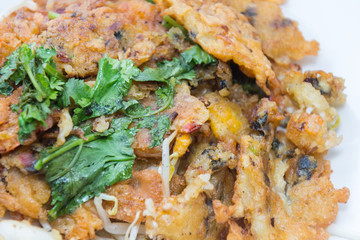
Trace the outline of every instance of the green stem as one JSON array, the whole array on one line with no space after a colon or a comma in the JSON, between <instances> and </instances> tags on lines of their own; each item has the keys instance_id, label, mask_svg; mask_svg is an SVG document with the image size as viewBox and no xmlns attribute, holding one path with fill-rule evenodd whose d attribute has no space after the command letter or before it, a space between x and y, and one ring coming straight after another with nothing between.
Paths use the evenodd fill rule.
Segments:
<instances>
[{"instance_id":1,"label":"green stem","mask_svg":"<svg viewBox=\"0 0 360 240\"><path fill-rule=\"evenodd\" d=\"M188 40L189 38L188 33L186 29L180 24L178 22L168 15L165 15L163 18L165 22L164 26L168 28L175 27L179 28ZM167 22L169 25L166 24Z\"/></svg>"},{"instance_id":2,"label":"green stem","mask_svg":"<svg viewBox=\"0 0 360 240\"><path fill-rule=\"evenodd\" d=\"M40 170L43 166L45 164L55 158L72 149L82 144L87 143L93 141L97 139L102 136L100 136L95 134L91 134L91 135L86 136L87 140L85 140L81 138L68 142L68 144L67 145L62 147L57 150L56 150L51 154L39 160L34 166L36 170Z\"/></svg>"},{"instance_id":3,"label":"green stem","mask_svg":"<svg viewBox=\"0 0 360 240\"><path fill-rule=\"evenodd\" d=\"M50 218L49 220L51 221L56 219L58 214L58 212L61 208L62 207L61 203L58 202L51 210L49 210L48 214Z\"/></svg>"},{"instance_id":4,"label":"green stem","mask_svg":"<svg viewBox=\"0 0 360 240\"><path fill-rule=\"evenodd\" d=\"M31 70L30 66L27 64L23 64L24 67L31 81L35 88L40 94L41 99L39 99L41 103L41 101L46 97L46 95L41 88L38 83L36 79Z\"/></svg>"},{"instance_id":5,"label":"green stem","mask_svg":"<svg viewBox=\"0 0 360 240\"><path fill-rule=\"evenodd\" d=\"M63 170L63 171L48 179L48 182L51 182L63 176L68 172L69 172L71 168L75 165L76 162L79 158L83 148L84 143L83 145L83 143L79 145L79 148L71 162L68 167Z\"/></svg>"},{"instance_id":6,"label":"green stem","mask_svg":"<svg viewBox=\"0 0 360 240\"><path fill-rule=\"evenodd\" d=\"M59 72L49 64L48 63L44 63L42 66L47 74L54 77L60 78L61 80L66 81L67 79L63 74Z\"/></svg>"}]
</instances>

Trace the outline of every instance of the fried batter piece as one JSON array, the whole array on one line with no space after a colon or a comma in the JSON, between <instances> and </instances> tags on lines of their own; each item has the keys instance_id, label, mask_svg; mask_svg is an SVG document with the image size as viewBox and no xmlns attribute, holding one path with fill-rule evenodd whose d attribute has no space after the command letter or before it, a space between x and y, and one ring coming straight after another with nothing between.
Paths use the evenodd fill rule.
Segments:
<instances>
[{"instance_id":1,"label":"fried batter piece","mask_svg":"<svg viewBox=\"0 0 360 240\"><path fill-rule=\"evenodd\" d=\"M345 203L349 197L349 190L345 188L339 190L335 190L328 176L323 176L325 177L313 178L309 181L305 181L292 187L289 192L289 200L291 203L291 209L292 215L296 220L301 221L309 222L311 225L325 228L335 221L338 210L338 202Z\"/></svg>"},{"instance_id":2,"label":"fried batter piece","mask_svg":"<svg viewBox=\"0 0 360 240\"><path fill-rule=\"evenodd\" d=\"M274 65L280 83L279 94L273 98L278 104L280 109L282 109L288 117L289 121L286 125L288 138L300 148L306 151L310 151L323 152L337 145L341 142L341 137L337 136L334 130L338 125L340 121L339 115L333 106L339 106L343 104L346 98L344 91L343 79L335 77L322 71L311 71L303 73L295 70L292 66L289 71L284 68ZM287 110L292 108L292 111Z\"/></svg>"},{"instance_id":3,"label":"fried batter piece","mask_svg":"<svg viewBox=\"0 0 360 240\"><path fill-rule=\"evenodd\" d=\"M140 129L135 136L134 141L132 145L132 147L137 158L142 159L159 159L161 158L162 150L161 145L156 147L150 148L151 144L151 137L150 130L146 129Z\"/></svg>"},{"instance_id":4,"label":"fried batter piece","mask_svg":"<svg viewBox=\"0 0 360 240\"><path fill-rule=\"evenodd\" d=\"M190 240L205 239L206 233L205 219L208 213L206 204L205 203L205 195L201 192L206 189L210 190L214 187L209 183L210 174L204 174L198 176L180 195L172 197L166 198L161 202L160 206L156 207L152 201L153 200L146 200L146 210L144 213L146 216L146 231L150 238L157 237L167 239L179 240L184 238Z\"/></svg>"},{"instance_id":5,"label":"fried batter piece","mask_svg":"<svg viewBox=\"0 0 360 240\"><path fill-rule=\"evenodd\" d=\"M296 145L307 152L316 152L320 153L325 151L341 143L341 137L337 137L335 131L331 130L327 132L327 124L320 115L316 114L309 114L306 112L296 111L291 117L286 129L288 130L286 134L289 140L290 140Z\"/></svg>"},{"instance_id":6,"label":"fried batter piece","mask_svg":"<svg viewBox=\"0 0 360 240\"><path fill-rule=\"evenodd\" d=\"M34 175L26 175L15 168L11 168L10 170L3 171L1 176L4 181L0 182L0 204L8 210L14 212L18 212L24 216L29 217L35 219L46 219L47 211L43 207L44 204L47 203L50 197L50 189L44 180L38 176Z\"/></svg>"},{"instance_id":7,"label":"fried batter piece","mask_svg":"<svg viewBox=\"0 0 360 240\"><path fill-rule=\"evenodd\" d=\"M314 88L320 91L320 92L325 98L328 102L330 106L335 107L339 107L344 104L346 100L346 96L343 92L345 87L344 86L344 79L335 76L331 73L327 73L323 71L308 71L304 73L304 81L311 83Z\"/></svg>"},{"instance_id":8,"label":"fried batter piece","mask_svg":"<svg viewBox=\"0 0 360 240\"><path fill-rule=\"evenodd\" d=\"M6 59L5 58L9 55L23 43L39 42L38 35L45 29L45 25L47 20L47 12L41 10L34 12L26 8L22 8L17 11L12 13L1 21L0 22L0 66L2 66Z\"/></svg>"},{"instance_id":9,"label":"fried batter piece","mask_svg":"<svg viewBox=\"0 0 360 240\"><path fill-rule=\"evenodd\" d=\"M126 58L133 60L137 66L149 60L155 54L159 59L169 57L166 55L173 52L169 51L170 46L166 40L165 28L161 26L161 17L153 4L138 0L130 1L121 1L118 3L111 3L106 1L89 0L85 1L76 1L69 5L65 8L61 8L62 14L57 18L48 22L46 31L41 35L46 47L55 47L58 53L55 59L58 67L70 76L85 77L92 76L97 74L97 62L106 54L113 58L117 58L121 59ZM61 11L58 9L52 9L56 11ZM57 7L56 3L53 7Z\"/></svg>"},{"instance_id":10,"label":"fried batter piece","mask_svg":"<svg viewBox=\"0 0 360 240\"><path fill-rule=\"evenodd\" d=\"M184 134L192 133L200 128L209 118L209 111L201 101L195 97L191 96L190 89L189 85L184 81L181 85L177 85L175 88L176 93L174 99L174 107L166 111L171 114L175 112L176 117L173 123L171 128L177 130L181 133L186 133Z\"/></svg>"},{"instance_id":11,"label":"fried batter piece","mask_svg":"<svg viewBox=\"0 0 360 240\"><path fill-rule=\"evenodd\" d=\"M270 222L270 218L267 213L267 201L266 201L269 190L265 180L263 161L259 155L261 150L259 149L260 145L257 140L248 136L243 136L240 143L241 151L238 164L237 177L235 184L233 200L236 207L233 216L239 218L244 216L251 224L250 230L255 239L266 239L271 233Z\"/></svg>"},{"instance_id":12,"label":"fried batter piece","mask_svg":"<svg viewBox=\"0 0 360 240\"><path fill-rule=\"evenodd\" d=\"M10 109L12 104L17 104L20 96L22 92L22 86L16 90L9 96L5 97L6 96L0 96L0 113L1 111L0 120L0 153L5 153L10 151L14 149L20 145L18 138L17 132L19 131L18 120L18 114Z\"/></svg>"},{"instance_id":13,"label":"fried batter piece","mask_svg":"<svg viewBox=\"0 0 360 240\"><path fill-rule=\"evenodd\" d=\"M103 228L103 224L101 220L97 215L96 210L94 206L93 201L88 201L77 209L72 215L68 215L59 218L51 222L51 226L56 229L61 233L65 235L65 240L86 240L95 238L95 231L99 230Z\"/></svg>"},{"instance_id":14,"label":"fried batter piece","mask_svg":"<svg viewBox=\"0 0 360 240\"><path fill-rule=\"evenodd\" d=\"M155 2L165 8L162 15L169 15L173 17L189 31L189 36L200 45L203 49L217 58L225 62L232 60L240 66L243 71L251 76L255 76L257 80L257 84L268 94L270 93L266 85L267 80L271 82L275 81L275 75L271 68L271 63L264 55L261 49L261 43L255 29L250 25L245 16L237 12L232 8L220 3L212 3L208 1L204 1L198 0L194 1L180 0L158 0Z\"/></svg>"},{"instance_id":15,"label":"fried batter piece","mask_svg":"<svg viewBox=\"0 0 360 240\"><path fill-rule=\"evenodd\" d=\"M162 201L164 195L163 190L162 180L160 174L156 170L152 169L146 169L139 171L133 171L133 176L130 180L117 183L107 188L106 193L110 195L115 196L118 200L118 212L114 215L109 215L109 217L113 219L125 221L131 223L134 219L137 212L145 210L145 199L151 199L156 206ZM104 206L105 209L110 210L113 208L113 204L105 201ZM143 220L142 215L139 219Z\"/></svg>"},{"instance_id":16,"label":"fried batter piece","mask_svg":"<svg viewBox=\"0 0 360 240\"><path fill-rule=\"evenodd\" d=\"M314 40L310 41L306 41L299 30L296 22L283 16L281 9L278 5L281 1L247 0L243 1L227 0L221 0L219 1L234 8L248 17L250 23L253 25L260 37L263 51L265 55L272 59L277 63L282 64L289 64L293 60L299 60L303 58L307 55L317 55L319 48L318 43Z\"/></svg>"},{"instance_id":17,"label":"fried batter piece","mask_svg":"<svg viewBox=\"0 0 360 240\"><path fill-rule=\"evenodd\" d=\"M187 184L191 184L198 176L205 173L212 174L220 170L224 167L228 167L233 170L236 166L236 156L231 152L223 149L222 145L214 146L210 146L206 143L199 143L191 147L189 156L187 160L190 163L184 175Z\"/></svg>"},{"instance_id":18,"label":"fried batter piece","mask_svg":"<svg viewBox=\"0 0 360 240\"><path fill-rule=\"evenodd\" d=\"M28 147L19 147L16 151L12 151L6 154L3 154L0 159L0 164L6 168L7 169L16 168L20 170L22 172L26 174L28 173L28 170L33 170L33 166L37 160L35 155L34 155L32 150Z\"/></svg>"},{"instance_id":19,"label":"fried batter piece","mask_svg":"<svg viewBox=\"0 0 360 240\"><path fill-rule=\"evenodd\" d=\"M282 118L278 111L275 103L263 98L254 109L252 127L258 133L250 135L241 135L239 161L237 165L237 178L234 186L233 205L225 205L222 200L213 200L213 207L217 223L227 223L229 227L228 239L326 239L330 236L325 230L334 220L338 210L338 203L345 203L349 196L349 191L345 188L336 191L329 180L330 173L329 162L322 159L323 154L307 155L291 143L293 137L288 137L288 133L274 132ZM311 139L305 139L303 143L310 143ZM309 120L313 125L317 121ZM292 124L290 119L288 126ZM319 137L323 138L320 133ZM323 143L319 145L327 145Z\"/></svg>"},{"instance_id":20,"label":"fried batter piece","mask_svg":"<svg viewBox=\"0 0 360 240\"><path fill-rule=\"evenodd\" d=\"M39 8L36 12L22 9L10 15L0 25L0 66L10 53L24 42L35 42L57 49L55 60L58 69L70 77L86 78L91 86L98 69L98 61L107 54L115 59L132 59L139 68L156 66L157 62L175 57L196 42L207 52L218 58L218 64L195 66L196 78L192 81L183 81L175 87L173 106L162 113L168 114L171 122L170 130L178 134L170 146L170 197L165 197L162 177L156 169L162 156L162 145L150 148L152 138L149 129L140 129L136 134L132 147L136 156L131 178L108 187L105 192L118 200L117 213L110 215L115 203L106 200L103 205L111 220L132 223L137 213L142 212L137 222L145 222L147 237L153 239L202 239L206 240L225 239L265 239L328 239L326 228L334 221L338 211L338 203L345 203L349 197L349 189L335 189L330 180L330 163L325 159L326 151L340 142L333 129L339 124L339 118L335 108L345 103L344 80L322 71L301 72L301 67L290 61L317 54L318 42L305 40L297 27L297 23L284 17L279 6L285 0L155 0L155 5L143 0L71 0L55 1L37 0ZM38 126L26 143L31 145L12 150L20 145L17 138L18 114L11 111L11 105L17 103L22 90L20 86L12 95L0 97L0 206L0 217L8 210L22 217L45 220L50 201L50 190L41 176L32 174L38 143L32 144L38 137L55 139L59 132L63 134L61 144L72 131L71 111L54 110L48 117L46 126ZM49 224L59 230L67 240L96 238L96 232L104 228L91 199L79 207L73 214L60 217ZM156 82L143 83L135 82L124 100L136 99L146 106L156 108ZM188 30L190 42L180 28L165 29L161 24L163 15L171 15ZM100 116L92 122L93 130L101 132L109 128L111 116ZM255 78L257 83L269 97L258 94L250 94L245 78ZM61 115L63 120L59 125L59 129L42 134L37 133L47 130L59 121ZM48 10L60 15L51 21L47 18ZM287 130L279 130L278 126Z\"/></svg>"},{"instance_id":21,"label":"fried batter piece","mask_svg":"<svg viewBox=\"0 0 360 240\"><path fill-rule=\"evenodd\" d=\"M226 238L228 240L250 240L252 239L249 233L242 228L234 221L229 220L228 222L229 228L229 232Z\"/></svg>"},{"instance_id":22,"label":"fried batter piece","mask_svg":"<svg viewBox=\"0 0 360 240\"><path fill-rule=\"evenodd\" d=\"M338 119L338 116L335 107L340 107L346 102L346 96L344 93L344 79L334 76L333 74L322 71L307 71L303 73L293 64L286 67L275 64L273 66L280 84L279 89L279 96L274 96L281 109L285 105L292 105L285 98L290 97L294 103L293 105L297 108L306 108L311 107L314 112L322 115L329 124L330 125L334 125Z\"/></svg>"}]
</instances>

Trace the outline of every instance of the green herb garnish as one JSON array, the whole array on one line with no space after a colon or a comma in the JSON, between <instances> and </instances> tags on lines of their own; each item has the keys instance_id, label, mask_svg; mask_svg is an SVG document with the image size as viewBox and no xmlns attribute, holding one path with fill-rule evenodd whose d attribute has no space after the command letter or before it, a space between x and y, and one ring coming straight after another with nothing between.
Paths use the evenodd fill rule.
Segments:
<instances>
[{"instance_id":1,"label":"green herb garnish","mask_svg":"<svg viewBox=\"0 0 360 240\"><path fill-rule=\"evenodd\" d=\"M81 94L82 102L78 103L81 106L74 110L73 120L76 125L83 121L92 118L104 115L109 115L119 110L123 109L123 98L128 92L132 83L132 79L140 73L140 70L135 66L131 60L122 60L120 61L106 56L99 60L99 69L95 84L93 88L89 89L88 98L85 97L86 87L82 86L79 82L77 87L85 91ZM88 106L84 106L86 102L89 102Z\"/></svg>"},{"instance_id":2,"label":"green herb garnish","mask_svg":"<svg viewBox=\"0 0 360 240\"><path fill-rule=\"evenodd\" d=\"M23 90L19 103L11 107L16 111L21 112L19 116L19 138L23 141L35 130L38 125L44 124L48 114L55 108L69 107L73 115L73 121L77 126L88 119L120 112L124 113L127 117L115 118L111 124L111 128L103 133L92 133L87 127L85 138L70 136L64 145L45 149L40 154L40 158L35 165L36 170L44 169L46 180L52 189L52 208L49 212L49 219L53 220L60 216L74 212L77 207L105 190L105 188L117 182L131 177L131 170L135 156L131 146L137 131L142 128L149 129L152 138L150 148L160 145L171 124L168 114L158 115L172 105L176 86L180 80L193 80L196 76L194 69L197 65L216 63L216 59L205 52L197 45L189 49L173 60L160 62L157 68L145 68L142 72L135 66L131 60L117 60L106 56L99 61L99 71L93 88L89 87L83 80L73 78L66 81L66 77L57 71L53 58L57 52L53 49L37 48L33 45L24 44L11 55L0 72L0 93L8 95L13 91L15 86L22 84ZM142 103L134 99L127 101L122 100L129 92L133 80L143 82L147 81L158 82L159 87L155 92L157 108L142 107Z\"/></svg>"},{"instance_id":3,"label":"green herb garnish","mask_svg":"<svg viewBox=\"0 0 360 240\"><path fill-rule=\"evenodd\" d=\"M53 207L49 212L49 219L52 220L60 216L73 213L79 205L89 200L100 193L105 191L105 188L119 181L130 178L133 162L135 156L131 145L133 142L136 129L127 129L132 120L128 118L115 119L111 129L103 133L95 133L86 135L84 140L77 137L71 137L64 145L59 147L46 149L41 152L39 161L35 165L36 169L41 169L43 164L47 181L51 188L52 192L52 203Z\"/></svg>"},{"instance_id":4,"label":"green herb garnish","mask_svg":"<svg viewBox=\"0 0 360 240\"><path fill-rule=\"evenodd\" d=\"M20 113L19 118L19 129L18 136L21 143L28 138L38 125L46 125L45 121L49 115L56 106L56 100L64 85L64 78L62 74L58 73L55 69L55 64L52 59L56 54L55 49L47 49L42 47L36 48L34 44L23 44L8 57L6 62L0 72L1 76L0 81L0 94L9 95L14 89L14 85L19 85L21 82L23 86L23 91L19 99L19 104L12 105L12 109Z\"/></svg>"}]
</instances>

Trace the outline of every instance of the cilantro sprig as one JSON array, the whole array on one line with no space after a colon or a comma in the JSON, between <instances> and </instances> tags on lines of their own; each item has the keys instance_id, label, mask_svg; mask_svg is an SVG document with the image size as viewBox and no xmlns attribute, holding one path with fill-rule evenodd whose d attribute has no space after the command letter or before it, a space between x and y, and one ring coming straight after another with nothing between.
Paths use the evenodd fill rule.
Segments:
<instances>
[{"instance_id":1,"label":"cilantro sprig","mask_svg":"<svg viewBox=\"0 0 360 240\"><path fill-rule=\"evenodd\" d=\"M130 178L133 162L135 156L131 144L133 143L136 130L127 128L132 120L128 118L121 118L114 121L111 129L103 133L89 133L84 139L72 136L63 146L50 148L41 152L40 159L35 166L36 169L40 169L44 166L46 179L52 190L52 208L49 212L49 219L53 220L60 216L73 213L79 205L89 200L100 193L105 191L105 188L119 181Z\"/></svg>"},{"instance_id":2,"label":"cilantro sprig","mask_svg":"<svg viewBox=\"0 0 360 240\"><path fill-rule=\"evenodd\" d=\"M20 128L18 134L19 139L21 143L28 138L38 125L45 125L47 117L56 106L56 100L64 85L64 76L56 71L53 58L56 54L55 49L49 49L42 47L35 48L35 44L23 44L8 57L6 62L0 71L1 76L0 81L0 93L6 95L11 94L15 86L22 84L23 90L18 104L12 106L12 109L20 113L18 122Z\"/></svg>"}]
</instances>

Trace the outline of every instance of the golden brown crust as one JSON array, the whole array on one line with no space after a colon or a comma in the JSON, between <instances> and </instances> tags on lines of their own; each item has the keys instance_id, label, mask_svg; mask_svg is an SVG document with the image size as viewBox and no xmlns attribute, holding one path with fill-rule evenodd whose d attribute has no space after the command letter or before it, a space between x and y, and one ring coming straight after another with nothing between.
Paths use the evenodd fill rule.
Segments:
<instances>
[{"instance_id":1,"label":"golden brown crust","mask_svg":"<svg viewBox=\"0 0 360 240\"><path fill-rule=\"evenodd\" d=\"M19 130L18 121L18 114L12 111L11 106L13 104L17 104L20 96L22 92L22 86L16 90L9 96L5 97L6 96L0 96L0 113L1 111L0 120L0 153L5 153L10 151L14 149L20 145L17 134Z\"/></svg>"},{"instance_id":2,"label":"golden brown crust","mask_svg":"<svg viewBox=\"0 0 360 240\"><path fill-rule=\"evenodd\" d=\"M275 80L275 75L271 68L270 62L264 55L261 49L261 42L255 30L248 22L245 16L237 12L232 8L220 3L212 3L208 1L202 1L198 0L194 1L178 0L155 1L165 8L162 15L169 15L173 17L186 28L189 32L190 37L194 39L203 49L217 58L225 62L232 60L240 66L242 70L251 76L255 76L258 84L266 93L270 93L266 85L266 80L271 82Z\"/></svg>"},{"instance_id":3,"label":"golden brown crust","mask_svg":"<svg viewBox=\"0 0 360 240\"><path fill-rule=\"evenodd\" d=\"M4 20L0 21L0 66L2 66L6 59L5 58L13 52L17 48L23 43L35 42L39 42L38 36L45 28L47 17L46 18L47 13L41 9L36 12L34 12L26 8L21 8L21 9L7 16Z\"/></svg>"},{"instance_id":4,"label":"golden brown crust","mask_svg":"<svg viewBox=\"0 0 360 240\"><path fill-rule=\"evenodd\" d=\"M55 220L51 223L51 226L56 229L61 233L65 235L65 240L84 240L91 239L95 238L95 231L99 230L103 228L103 224L101 220L98 216L95 209L92 200L80 206L72 215L68 215L59 218Z\"/></svg>"},{"instance_id":5,"label":"golden brown crust","mask_svg":"<svg viewBox=\"0 0 360 240\"><path fill-rule=\"evenodd\" d=\"M266 1L262 0L247 0L243 1L225 0L220 1L234 8L248 17L250 23L253 25L261 40L262 47L264 54L279 64L289 64L293 60L299 60L303 58L307 55L316 55L319 49L318 43L314 40L310 41L305 40L298 28L298 24L294 21L284 17L278 4L284 2L280 0L270 0Z\"/></svg>"},{"instance_id":6,"label":"golden brown crust","mask_svg":"<svg viewBox=\"0 0 360 240\"><path fill-rule=\"evenodd\" d=\"M318 178L313 178L309 181L305 181L294 186L289 192L289 199L291 202L291 206L292 216L298 221L303 221L315 226L325 228L335 221L338 210L338 202L341 202L349 197L349 190L345 188L341 190L335 190L328 177L322 177Z\"/></svg>"},{"instance_id":7,"label":"golden brown crust","mask_svg":"<svg viewBox=\"0 0 360 240\"><path fill-rule=\"evenodd\" d=\"M0 182L0 204L10 211L14 212L18 212L27 217L38 219L46 219L47 212L42 206L49 200L50 196L50 189L47 185L45 181L39 177L35 175L26 175L18 170L13 168L3 173L3 177L5 182Z\"/></svg>"},{"instance_id":8,"label":"golden brown crust","mask_svg":"<svg viewBox=\"0 0 360 240\"><path fill-rule=\"evenodd\" d=\"M208 214L207 207L205 203L205 195L201 192L210 187L207 176L201 175L190 184L187 187L180 195L166 198L157 206L151 201L147 201L146 210L146 227L147 233L152 238L157 237L161 238L178 240L186 238L190 240L205 239L206 231L205 220Z\"/></svg>"},{"instance_id":9,"label":"golden brown crust","mask_svg":"<svg viewBox=\"0 0 360 240\"><path fill-rule=\"evenodd\" d=\"M109 187L106 192L108 194L117 197L119 206L117 214L108 216L111 218L124 221L131 223L134 219L137 212L139 211L141 212L145 210L145 199L151 199L156 204L160 203L163 198L162 181L161 177L157 171L153 169L147 169L139 171L135 171L134 170L132 180L120 182ZM104 208L110 210L114 205L110 203L105 203ZM141 216L140 219L144 219Z\"/></svg>"},{"instance_id":10,"label":"golden brown crust","mask_svg":"<svg viewBox=\"0 0 360 240\"><path fill-rule=\"evenodd\" d=\"M108 3L104 1L88 0L81 3L77 2L62 8L63 13L57 18L48 22L46 31L41 34L45 46L54 46L58 53L55 59L58 67L71 77L73 76L82 77L92 76L97 74L97 62L106 54L113 58L128 58L134 61L135 65L140 65L150 59L157 51L159 46L162 50L161 53L166 54L172 51L167 51L169 45L166 40L165 30L161 25L161 18L155 6L149 3L142 1L122 1L118 3ZM163 57L160 53L157 53L158 58Z\"/></svg>"}]
</instances>

